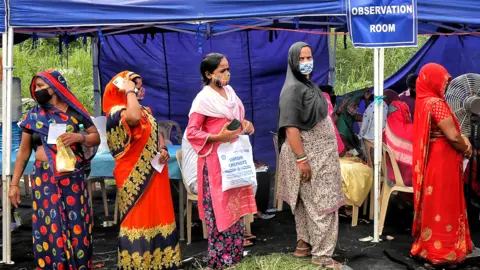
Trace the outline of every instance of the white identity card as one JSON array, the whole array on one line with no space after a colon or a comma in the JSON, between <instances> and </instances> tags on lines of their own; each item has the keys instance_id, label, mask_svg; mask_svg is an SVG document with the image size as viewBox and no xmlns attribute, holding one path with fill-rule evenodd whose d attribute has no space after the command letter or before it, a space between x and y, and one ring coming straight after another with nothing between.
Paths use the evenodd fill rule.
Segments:
<instances>
[{"instance_id":1,"label":"white identity card","mask_svg":"<svg viewBox=\"0 0 480 270\"><path fill-rule=\"evenodd\" d=\"M156 170L160 173L162 172L165 165L166 164L161 164L159 163L160 159L160 153L157 153L157 154L153 159L151 162L151 164L155 170Z\"/></svg>"},{"instance_id":2,"label":"white identity card","mask_svg":"<svg viewBox=\"0 0 480 270\"><path fill-rule=\"evenodd\" d=\"M66 133L66 124L56 124L50 123L49 126L48 138L47 143L48 144L56 145L56 140L57 142L58 137L65 133Z\"/></svg>"}]
</instances>

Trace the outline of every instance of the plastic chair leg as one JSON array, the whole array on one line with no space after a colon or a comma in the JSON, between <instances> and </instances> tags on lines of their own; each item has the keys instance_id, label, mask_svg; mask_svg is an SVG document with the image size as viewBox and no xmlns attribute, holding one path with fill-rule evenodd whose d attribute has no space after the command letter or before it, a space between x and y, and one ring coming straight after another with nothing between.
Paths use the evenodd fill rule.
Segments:
<instances>
[{"instance_id":1,"label":"plastic chair leg","mask_svg":"<svg viewBox=\"0 0 480 270\"><path fill-rule=\"evenodd\" d=\"M105 216L109 217L108 204L106 190L105 184L104 180L101 180L100 183L101 188L102 196L104 207Z\"/></svg>"},{"instance_id":2,"label":"plastic chair leg","mask_svg":"<svg viewBox=\"0 0 480 270\"><path fill-rule=\"evenodd\" d=\"M359 207L355 205L352 206L353 210L352 217L352 222L351 226L354 227L358 225L359 209Z\"/></svg>"},{"instance_id":3,"label":"plastic chair leg","mask_svg":"<svg viewBox=\"0 0 480 270\"><path fill-rule=\"evenodd\" d=\"M192 207L193 203L192 201L187 199L187 243L188 245L191 244L191 240L192 222Z\"/></svg>"}]
</instances>

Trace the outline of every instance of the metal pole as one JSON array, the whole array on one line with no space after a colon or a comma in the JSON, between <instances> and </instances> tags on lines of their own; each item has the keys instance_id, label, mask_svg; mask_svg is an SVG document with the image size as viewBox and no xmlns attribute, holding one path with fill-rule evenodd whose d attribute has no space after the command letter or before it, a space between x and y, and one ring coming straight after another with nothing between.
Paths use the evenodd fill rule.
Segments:
<instances>
[{"instance_id":1,"label":"metal pole","mask_svg":"<svg viewBox=\"0 0 480 270\"><path fill-rule=\"evenodd\" d=\"M375 125L374 142L374 206L374 225L373 242L379 242L378 226L379 220L379 214L378 216L379 208L378 194L380 170L379 165L379 150L381 150L381 144L379 140L379 130L381 127L379 119L379 112L384 108L382 103L379 104L374 98L374 121ZM379 96L380 92L379 73L379 49L375 47L374 52L374 95L375 97Z\"/></svg>"},{"instance_id":2,"label":"metal pole","mask_svg":"<svg viewBox=\"0 0 480 270\"><path fill-rule=\"evenodd\" d=\"M332 79L332 70L333 52L331 46L331 37L330 32L331 34L331 30L330 26L327 26L327 33L329 33L327 36L327 46L329 54L329 63L328 80L327 84L331 85Z\"/></svg>"},{"instance_id":3,"label":"metal pole","mask_svg":"<svg viewBox=\"0 0 480 270\"><path fill-rule=\"evenodd\" d=\"M2 263L7 264L14 264L11 260L11 233L10 229L11 223L11 205L8 198L9 186L11 179L11 173L12 123L11 107L12 87L13 51L13 29L9 27L6 34L3 34L2 39L3 64L4 74L2 81L2 140L3 144L2 155L2 190L3 194L2 201L3 216L2 221L3 225L2 246Z\"/></svg>"},{"instance_id":4,"label":"metal pole","mask_svg":"<svg viewBox=\"0 0 480 270\"><path fill-rule=\"evenodd\" d=\"M333 87L335 86L336 72L336 63L337 45L337 41L338 37L335 33L334 38L334 49L333 55L334 55L333 59L333 63L331 65L333 68L331 78L331 84L329 84Z\"/></svg>"},{"instance_id":5,"label":"metal pole","mask_svg":"<svg viewBox=\"0 0 480 270\"><path fill-rule=\"evenodd\" d=\"M98 44L99 40L98 37L94 37L93 39L92 37L91 50L92 55L93 71L94 95L94 100L95 116L97 117L101 115L102 114L101 105L101 95L99 79L99 75L98 56L99 56L98 49Z\"/></svg>"}]
</instances>

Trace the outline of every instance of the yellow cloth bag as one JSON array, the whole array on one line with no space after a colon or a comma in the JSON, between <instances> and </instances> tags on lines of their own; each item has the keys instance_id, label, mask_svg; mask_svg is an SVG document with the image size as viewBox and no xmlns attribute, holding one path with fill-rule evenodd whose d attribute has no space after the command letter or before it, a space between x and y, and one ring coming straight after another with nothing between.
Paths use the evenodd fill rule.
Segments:
<instances>
[{"instance_id":1,"label":"yellow cloth bag","mask_svg":"<svg viewBox=\"0 0 480 270\"><path fill-rule=\"evenodd\" d=\"M56 166L56 170L61 173L73 172L75 170L76 158L71 148L65 146L60 138L58 138L57 141L57 145Z\"/></svg>"},{"instance_id":2,"label":"yellow cloth bag","mask_svg":"<svg viewBox=\"0 0 480 270\"><path fill-rule=\"evenodd\" d=\"M363 164L360 159L356 158L340 158L341 171L342 179L342 185L345 197L347 201L355 205L360 207L365 199L368 195L371 189L373 181L373 173L372 169L368 166Z\"/></svg>"}]
</instances>

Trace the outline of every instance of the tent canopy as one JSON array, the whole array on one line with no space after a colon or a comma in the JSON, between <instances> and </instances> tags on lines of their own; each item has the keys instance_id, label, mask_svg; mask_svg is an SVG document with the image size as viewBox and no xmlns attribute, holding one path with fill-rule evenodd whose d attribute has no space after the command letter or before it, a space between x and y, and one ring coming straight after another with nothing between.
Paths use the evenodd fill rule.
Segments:
<instances>
[{"instance_id":1,"label":"tent canopy","mask_svg":"<svg viewBox=\"0 0 480 270\"><path fill-rule=\"evenodd\" d=\"M40 5L38 1L28 0L9 1L10 9L10 25L16 28L38 28L31 32L44 32L49 28L61 28L72 27L78 30L83 27L112 26L118 27L127 26L159 25L168 30L183 32L188 31L194 33L198 31L208 33L223 32L240 27L277 26L282 22L290 26L280 28L300 28L307 25L325 25L325 19L321 19L317 16L329 16L328 23L345 31L346 0L279 0L275 1L253 0L248 1L242 0L219 1L211 0L182 1L176 0L105 0L101 1L85 0L43 0ZM480 7L477 0L418 0L419 33L427 34L436 33L443 30L477 32L480 28ZM5 7L0 5L0 16L5 15ZM304 17L317 15L316 19ZM95 27L87 31L95 32ZM0 31L2 26L0 21Z\"/></svg>"},{"instance_id":2,"label":"tent canopy","mask_svg":"<svg viewBox=\"0 0 480 270\"><path fill-rule=\"evenodd\" d=\"M32 0L18 0L10 2L11 15L10 24L15 27L58 27L81 26L116 25L148 24L170 22L202 21L259 17L294 16L309 14L321 14L340 15L344 14L344 0L319 0L315 1L305 0L279 0L275 1L253 0L248 1L240 0L219 1L211 0L182 1L176 0L104 0L100 1L84 0L45 0L40 2Z\"/></svg>"}]
</instances>

